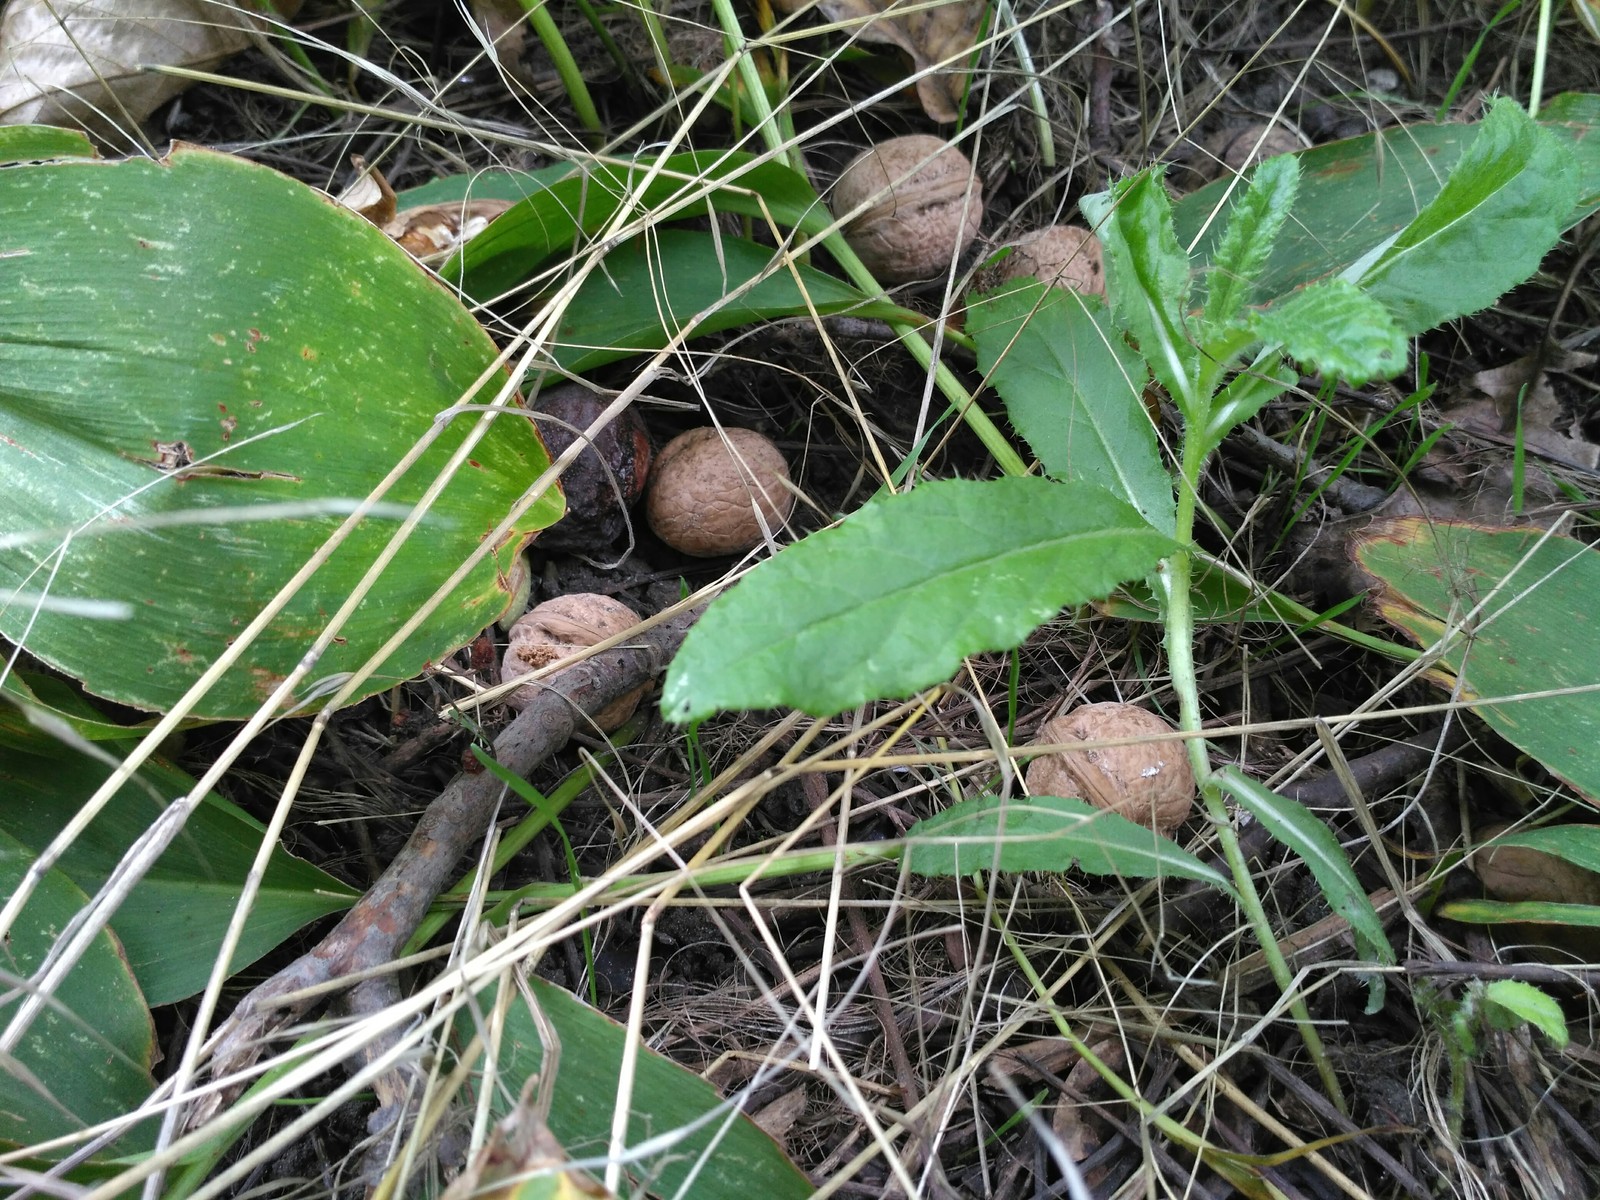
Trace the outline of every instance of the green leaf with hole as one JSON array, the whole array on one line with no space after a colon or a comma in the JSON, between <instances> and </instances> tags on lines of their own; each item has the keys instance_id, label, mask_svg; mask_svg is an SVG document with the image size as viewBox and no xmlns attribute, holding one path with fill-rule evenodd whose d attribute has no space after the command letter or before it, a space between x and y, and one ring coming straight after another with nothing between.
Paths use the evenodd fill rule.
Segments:
<instances>
[{"instance_id":1,"label":"green leaf with hole","mask_svg":"<svg viewBox=\"0 0 1600 1200\"><path fill-rule=\"evenodd\" d=\"M1001 798L982 796L959 802L913 825L906 833L906 860L909 870L925 876L957 876L997 869L1009 872L1062 872L1076 866L1087 873L1131 879L1174 877L1204 881L1232 894L1231 881L1165 836L1080 799L1043 796Z\"/></svg>"},{"instance_id":2,"label":"green leaf with hole","mask_svg":"<svg viewBox=\"0 0 1600 1200\"><path fill-rule=\"evenodd\" d=\"M147 1099L154 1086L155 1030L145 1001L114 936L104 930L35 1016L0 1074L0 1146L28 1147L131 1112ZM33 975L70 921L89 898L60 868L47 872L0 944L0 973L7 979L6 995L0 998L0 1028L7 1027L20 1011L22 993L15 985ZM0 830L0 894L12 896L34 860L32 850ZM122 1137L109 1152L123 1155L150 1148L159 1120L151 1119Z\"/></svg>"},{"instance_id":3,"label":"green leaf with hole","mask_svg":"<svg viewBox=\"0 0 1600 1200\"><path fill-rule=\"evenodd\" d=\"M1384 965L1393 965L1397 959L1378 915L1356 876L1345 851L1328 827L1301 803L1274 792L1230 765L1217 774L1216 780L1281 843L1301 858L1311 871L1331 909L1350 925L1360 957ZM1386 989L1383 975L1370 976L1368 1013L1376 1012L1383 1004Z\"/></svg>"},{"instance_id":4,"label":"green leaf with hole","mask_svg":"<svg viewBox=\"0 0 1600 1200\"><path fill-rule=\"evenodd\" d=\"M1352 385L1395 375L1407 364L1407 340L1384 304L1342 279L1316 282L1249 316L1248 327L1262 342L1277 347L1308 370L1342 378Z\"/></svg>"},{"instance_id":5,"label":"green leaf with hole","mask_svg":"<svg viewBox=\"0 0 1600 1200\"><path fill-rule=\"evenodd\" d=\"M1171 206L1160 169L1151 168L1115 185L1110 191L1082 197L1080 208L1102 241L1107 271L1107 292L1121 325L1132 335L1155 376L1190 420L1198 420L1205 398L1196 393L1201 360L1186 323L1192 284L1189 258L1176 239Z\"/></svg>"},{"instance_id":6,"label":"green leaf with hole","mask_svg":"<svg viewBox=\"0 0 1600 1200\"><path fill-rule=\"evenodd\" d=\"M551 184L509 208L440 269L442 277L460 284L467 295L486 301L523 283L553 256L575 257L626 208L641 227L719 212L752 217L763 229L768 221L816 234L833 220L804 177L782 164L739 151L693 151L657 160L654 156L634 162L597 163L580 174Z\"/></svg>"},{"instance_id":7,"label":"green leaf with hole","mask_svg":"<svg viewBox=\"0 0 1600 1200\"><path fill-rule=\"evenodd\" d=\"M1595 803L1600 803L1600 617L1593 599L1600 594L1600 552L1577 540L1533 528L1501 529L1407 518L1373 523L1355 541L1356 561L1383 585L1374 597L1379 615L1440 656L1430 679L1458 694L1495 730ZM1496 702L1498 697L1557 692L1519 701Z\"/></svg>"},{"instance_id":8,"label":"green leaf with hole","mask_svg":"<svg viewBox=\"0 0 1600 1200\"><path fill-rule=\"evenodd\" d=\"M199 992L208 981L245 880L265 834L265 827L222 798L209 793L187 820L182 831L124 900L110 921L149 1005L173 1003ZM91 758L43 737L30 753L0 748L0 830L37 857L105 780L130 745L102 745L113 756L108 762ZM193 778L157 760L144 765L73 841L55 867L86 893L97 893L130 847L153 826L170 803L193 788ZM277 846L269 859L260 890L232 957L232 971L241 971L311 921L350 906L357 894L333 877Z\"/></svg>"},{"instance_id":9,"label":"green leaf with hole","mask_svg":"<svg viewBox=\"0 0 1600 1200\"><path fill-rule=\"evenodd\" d=\"M1359 280L1363 289L1394 312L1403 332L1418 335L1447 321L1485 308L1511 287L1532 275L1562 232L1566 217L1580 197L1580 178L1571 154L1561 138L1537 125L1512 99L1496 99L1472 142L1437 195L1403 230Z\"/></svg>"},{"instance_id":10,"label":"green leaf with hole","mask_svg":"<svg viewBox=\"0 0 1600 1200\"><path fill-rule=\"evenodd\" d=\"M770 1137L703 1078L646 1047L637 1048L624 1171L638 1184L638 1194L691 1195L698 1200L803 1200L813 1194L813 1186ZM498 1070L491 1107L495 1116L504 1116L527 1080L553 1070L552 1097L547 1117L550 1130L574 1160L606 1157L627 1032L622 1026L537 974L525 981L544 1023L536 1021L527 1004L514 996L499 1036ZM465 1014L457 1023L458 1041L464 1045L477 1029ZM545 1029L555 1034L559 1054L546 1057ZM487 1013L493 1002L493 991L480 994L480 1010Z\"/></svg>"},{"instance_id":11,"label":"green leaf with hole","mask_svg":"<svg viewBox=\"0 0 1600 1200\"><path fill-rule=\"evenodd\" d=\"M816 715L829 715L872 699L906 696L949 678L967 654L1012 648L1064 606L1104 596L1119 582L1147 574L1176 544L1147 524L1133 508L1093 485L1012 477L984 482L957 480L925 483L908 493L879 496L837 527L816 533L755 568L701 617L670 666L662 698L662 714L676 722L692 721L721 710L791 706Z\"/></svg>"},{"instance_id":12,"label":"green leaf with hole","mask_svg":"<svg viewBox=\"0 0 1600 1200\"><path fill-rule=\"evenodd\" d=\"M967 331L976 339L979 365L1005 403L1008 416L1053 478L1092 483L1130 502L1154 527L1170 533L1176 524L1173 481L1160 460L1155 431L1142 400L1147 373L1145 364L1113 327L1102 301L1029 280L968 301Z\"/></svg>"},{"instance_id":13,"label":"green leaf with hole","mask_svg":"<svg viewBox=\"0 0 1600 1200\"><path fill-rule=\"evenodd\" d=\"M375 227L306 186L239 158L183 147L164 160L55 163L0 171L0 476L21 482L0 496L0 633L99 695L142 709L166 710L222 655L366 496L394 471L384 510L364 518L201 701L195 715L222 718L250 715L297 664L428 488L480 418L450 411L465 399L486 403L503 382L494 344L462 305ZM316 666L301 698L363 665L483 541L549 462L530 422L514 414L494 421ZM357 695L369 695L415 675L493 623L512 599L512 559L534 532L560 517L559 497L543 498L390 656ZM93 621L35 600L120 603L127 619ZM421 439L436 438L403 473L396 468Z\"/></svg>"},{"instance_id":14,"label":"green leaf with hole","mask_svg":"<svg viewBox=\"0 0 1600 1200\"><path fill-rule=\"evenodd\" d=\"M1282 228L1267 262L1246 296L1246 303L1260 304L1287 294L1306 283L1343 272L1403 230L1438 195L1447 177L1477 135L1478 125L1415 123L1323 145L1296 154L1301 176L1292 220ZM1562 140L1578 166L1579 196L1565 211L1551 214L1562 229L1569 229L1600 206L1600 95L1572 93L1557 97L1541 109L1538 124ZM1173 215L1181 245L1193 248L1197 263L1215 262L1225 223L1218 211L1238 189L1236 180L1226 177L1176 201Z\"/></svg>"},{"instance_id":15,"label":"green leaf with hole","mask_svg":"<svg viewBox=\"0 0 1600 1200\"><path fill-rule=\"evenodd\" d=\"M665 229L649 238L636 239L609 253L602 268L589 276L563 314L550 354L565 372L579 373L620 359L660 349L682 330L699 337L761 321L849 311L861 317L905 318L905 311L885 301L871 301L854 288L808 265L780 263L774 250L747 241L691 230ZM731 295L753 280L760 280L738 296Z\"/></svg>"}]
</instances>

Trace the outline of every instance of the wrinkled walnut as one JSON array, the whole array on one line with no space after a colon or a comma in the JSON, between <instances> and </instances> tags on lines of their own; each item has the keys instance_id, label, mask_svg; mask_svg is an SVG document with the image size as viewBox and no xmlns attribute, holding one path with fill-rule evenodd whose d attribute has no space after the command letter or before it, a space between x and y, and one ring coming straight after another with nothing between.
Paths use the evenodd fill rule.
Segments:
<instances>
[{"instance_id":1,"label":"wrinkled walnut","mask_svg":"<svg viewBox=\"0 0 1600 1200\"><path fill-rule=\"evenodd\" d=\"M1025 235L1008 244L1012 252L998 263L980 273L973 283L976 290L986 291L1017 278L1032 276L1046 285L1105 297L1103 256L1100 241L1089 229L1073 225L1054 225Z\"/></svg>"},{"instance_id":2,"label":"wrinkled walnut","mask_svg":"<svg viewBox=\"0 0 1600 1200\"><path fill-rule=\"evenodd\" d=\"M661 540L683 553L706 558L741 553L760 544L768 531L776 533L791 512L795 498L788 486L790 477L782 453L765 437L749 429L701 427L675 437L657 457L646 506L648 523Z\"/></svg>"},{"instance_id":3,"label":"wrinkled walnut","mask_svg":"<svg viewBox=\"0 0 1600 1200\"><path fill-rule=\"evenodd\" d=\"M1079 798L1168 835L1189 816L1195 794L1195 782L1184 744L1173 739L1140 744L1037 756L1025 770L1029 794ZM1119 703L1087 704L1042 725L1032 745L1110 740L1171 733L1173 728L1158 716L1134 705Z\"/></svg>"},{"instance_id":4,"label":"wrinkled walnut","mask_svg":"<svg viewBox=\"0 0 1600 1200\"><path fill-rule=\"evenodd\" d=\"M629 630L642 620L629 606L607 596L579 592L545 601L520 617L508 632L509 643L502 659L502 678L507 680L570 658L588 647ZM606 733L618 729L633 713L649 685L644 685L618 700L594 716L595 724ZM505 698L508 705L520 710L537 696L539 684L525 684Z\"/></svg>"},{"instance_id":5,"label":"wrinkled walnut","mask_svg":"<svg viewBox=\"0 0 1600 1200\"><path fill-rule=\"evenodd\" d=\"M836 214L847 214L866 202L871 205L844 228L845 239L877 279L889 283L903 283L943 274L976 237L983 213L981 185L965 155L932 135L914 135L885 140L862 153L846 167L833 190L832 201Z\"/></svg>"}]
</instances>

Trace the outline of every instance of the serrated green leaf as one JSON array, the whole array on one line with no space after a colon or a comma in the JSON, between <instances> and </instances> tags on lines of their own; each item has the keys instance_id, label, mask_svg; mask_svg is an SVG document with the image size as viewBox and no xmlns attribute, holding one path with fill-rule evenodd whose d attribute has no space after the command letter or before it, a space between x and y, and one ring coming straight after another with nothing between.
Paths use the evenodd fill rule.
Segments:
<instances>
[{"instance_id":1,"label":"serrated green leaf","mask_svg":"<svg viewBox=\"0 0 1600 1200\"><path fill-rule=\"evenodd\" d=\"M1485 308L1511 287L1530 277L1562 232L1564 219L1579 197L1580 181L1571 151L1562 140L1530 119L1513 100L1495 100L1472 142L1438 194L1397 237L1361 280L1363 288L1393 311L1403 332L1413 336L1454 318Z\"/></svg>"},{"instance_id":2,"label":"serrated green leaf","mask_svg":"<svg viewBox=\"0 0 1600 1200\"><path fill-rule=\"evenodd\" d=\"M1530 848L1555 856L1585 869L1600 873L1600 826L1584 824L1562 824L1502 834L1485 843L1483 848L1507 846Z\"/></svg>"},{"instance_id":3,"label":"serrated green leaf","mask_svg":"<svg viewBox=\"0 0 1600 1200\"><path fill-rule=\"evenodd\" d=\"M1011 648L1063 607L1106 595L1118 582L1143 576L1177 545L1148 525L1129 505L1090 485L1014 477L984 482L957 480L926 483L907 494L879 497L834 529L822 530L760 565L702 616L668 669L662 712L672 722L689 722L721 710L789 706L824 716L872 699L905 696L950 677L967 654Z\"/></svg>"},{"instance_id":4,"label":"serrated green leaf","mask_svg":"<svg viewBox=\"0 0 1600 1200\"><path fill-rule=\"evenodd\" d=\"M1130 502L1155 527L1170 534L1176 525L1173 482L1161 462L1154 428L1142 402L1147 367L1112 326L1101 300L1030 281L970 301L966 329L976 340L979 365L1006 405L1008 416L1053 478L1093 483Z\"/></svg>"},{"instance_id":5,"label":"serrated green leaf","mask_svg":"<svg viewBox=\"0 0 1600 1200\"><path fill-rule=\"evenodd\" d=\"M1010 872L1065 871L1075 864L1086 873L1133 879L1175 877L1200 880L1232 893L1230 880L1165 836L1078 798L1016 797L1003 801L995 796L980 796L958 803L913 825L906 833L908 869L925 876L956 876L994 869Z\"/></svg>"},{"instance_id":6,"label":"serrated green leaf","mask_svg":"<svg viewBox=\"0 0 1600 1200\"><path fill-rule=\"evenodd\" d=\"M1155 375L1190 421L1198 418L1205 399L1197 394L1200 357L1185 322L1191 288L1189 259L1176 240L1171 207L1159 169L1152 168L1121 182L1107 192L1082 197L1080 208L1101 239L1107 270L1107 290L1114 312L1136 341Z\"/></svg>"},{"instance_id":7,"label":"serrated green leaf","mask_svg":"<svg viewBox=\"0 0 1600 1200\"><path fill-rule=\"evenodd\" d=\"M1253 285L1269 258L1279 233L1292 208L1299 184L1299 166L1294 155L1280 155L1263 161L1255 168L1248 186L1231 211L1207 276L1207 298L1203 314L1208 339L1228 325L1242 310Z\"/></svg>"},{"instance_id":8,"label":"serrated green leaf","mask_svg":"<svg viewBox=\"0 0 1600 1200\"><path fill-rule=\"evenodd\" d=\"M1563 1011L1558 1001L1532 984L1516 980L1497 980L1485 986L1482 995L1485 1006L1485 1015L1497 1029L1514 1029L1525 1023L1539 1028L1558 1048L1567 1046L1569 1033Z\"/></svg>"},{"instance_id":9,"label":"serrated green leaf","mask_svg":"<svg viewBox=\"0 0 1600 1200\"><path fill-rule=\"evenodd\" d=\"M1258 304L1288 293L1310 281L1343 272L1404 228L1437 196L1447 176L1472 141L1477 127L1458 123L1416 123L1317 146L1294 154L1302 174L1292 220L1281 232L1270 259L1254 286L1252 301ZM1581 196L1568 212L1555 214L1563 228L1569 229L1600 206L1600 95L1569 93L1555 98L1540 111L1539 122L1567 146L1580 166ZM1235 187L1231 178L1217 181L1174 202L1174 214L1181 245L1193 245L1196 264L1213 260L1224 228L1218 209Z\"/></svg>"},{"instance_id":10,"label":"serrated green leaf","mask_svg":"<svg viewBox=\"0 0 1600 1200\"><path fill-rule=\"evenodd\" d=\"M1383 965L1393 965L1397 958L1368 895L1361 886L1341 845L1325 824L1300 803L1274 792L1230 765L1217 774L1218 782L1279 841L1300 857L1309 867L1331 909L1346 920L1355 938L1358 955ZM1382 1006L1386 988L1382 975L1373 975L1370 982L1368 1012L1375 1012Z\"/></svg>"},{"instance_id":11,"label":"serrated green leaf","mask_svg":"<svg viewBox=\"0 0 1600 1200\"><path fill-rule=\"evenodd\" d=\"M1266 344L1279 346L1309 371L1340 377L1353 385L1375 378L1388 378L1404 368L1407 361L1407 340L1385 306L1344 280L1334 279L1313 283L1250 317L1249 328Z\"/></svg>"}]
</instances>

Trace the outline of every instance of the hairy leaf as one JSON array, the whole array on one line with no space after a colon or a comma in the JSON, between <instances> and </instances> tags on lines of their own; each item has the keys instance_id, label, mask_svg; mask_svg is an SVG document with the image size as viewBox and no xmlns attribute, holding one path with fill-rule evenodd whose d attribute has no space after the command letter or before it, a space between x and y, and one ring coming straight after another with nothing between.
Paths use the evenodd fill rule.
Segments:
<instances>
[{"instance_id":1,"label":"hairy leaf","mask_svg":"<svg viewBox=\"0 0 1600 1200\"><path fill-rule=\"evenodd\" d=\"M1513 100L1496 100L1476 136L1438 194L1398 236L1360 281L1367 291L1393 311L1403 332L1414 335L1492 304L1505 291L1529 277L1562 232L1564 220L1578 199L1580 183L1572 154L1560 138L1533 122Z\"/></svg>"},{"instance_id":2,"label":"hairy leaf","mask_svg":"<svg viewBox=\"0 0 1600 1200\"><path fill-rule=\"evenodd\" d=\"M1185 323L1191 287L1188 258L1177 242L1169 200L1158 169L1150 169L1117 184L1111 191L1083 197L1079 206L1101 239L1106 261L1108 294L1117 316L1137 341L1154 374L1190 420L1197 419L1205 398L1196 395L1200 360Z\"/></svg>"},{"instance_id":3,"label":"hairy leaf","mask_svg":"<svg viewBox=\"0 0 1600 1200\"><path fill-rule=\"evenodd\" d=\"M1218 773L1218 782L1276 838L1306 862L1332 910L1349 922L1360 956L1384 965L1393 965L1397 958L1368 895L1361 886L1341 845L1326 825L1299 802L1275 793L1231 766ZM1384 1004L1385 984L1382 975L1371 976L1368 1012L1375 1012Z\"/></svg>"},{"instance_id":4,"label":"hairy leaf","mask_svg":"<svg viewBox=\"0 0 1600 1200\"><path fill-rule=\"evenodd\" d=\"M1293 205L1299 182L1299 166L1294 155L1279 155L1264 161L1255 168L1248 187L1231 211L1208 274L1204 321L1210 337L1228 325L1243 309L1252 286L1268 260L1279 233Z\"/></svg>"},{"instance_id":5,"label":"hairy leaf","mask_svg":"<svg viewBox=\"0 0 1600 1200\"><path fill-rule=\"evenodd\" d=\"M823 716L875 698L904 696L948 678L967 654L1011 648L1064 606L1103 596L1122 580L1143 576L1177 545L1148 525L1129 505L1090 485L1014 477L985 482L957 480L925 483L911 493L877 498L837 527L817 533L759 566L708 610L690 633L668 672L662 702L662 713L675 722L689 722L721 710L787 705Z\"/></svg>"},{"instance_id":6,"label":"hairy leaf","mask_svg":"<svg viewBox=\"0 0 1600 1200\"><path fill-rule=\"evenodd\" d=\"M1508 1030L1516 1028L1525 1023L1536 1026L1558 1047L1566 1046L1570 1038L1563 1009L1557 1000L1532 984L1516 980L1497 980L1484 987L1483 994L1486 1015L1495 1027Z\"/></svg>"},{"instance_id":7,"label":"hairy leaf","mask_svg":"<svg viewBox=\"0 0 1600 1200\"><path fill-rule=\"evenodd\" d=\"M1265 343L1278 346L1308 369L1338 376L1353 384L1395 375L1407 365L1407 340L1384 306L1345 280L1333 279L1312 284L1251 317L1249 327Z\"/></svg>"},{"instance_id":8,"label":"hairy leaf","mask_svg":"<svg viewBox=\"0 0 1600 1200\"><path fill-rule=\"evenodd\" d=\"M906 833L908 869L926 876L954 876L995 869L1011 872L1067 870L1074 865L1091 874L1135 878L1179 877L1204 881L1231 893L1229 880L1165 836L1081 799L1043 796L1017 797L1004 801L991 795L964 800L912 826Z\"/></svg>"},{"instance_id":9,"label":"hairy leaf","mask_svg":"<svg viewBox=\"0 0 1600 1200\"><path fill-rule=\"evenodd\" d=\"M1142 402L1147 367L1112 325L1101 300L1029 281L977 299L969 306L967 330L976 339L979 365L1003 400L1012 423L1033 448L1045 470L1055 478L1084 480L1129 501L1151 524L1168 533L1175 525L1173 482L1160 461L1154 428Z\"/></svg>"}]
</instances>

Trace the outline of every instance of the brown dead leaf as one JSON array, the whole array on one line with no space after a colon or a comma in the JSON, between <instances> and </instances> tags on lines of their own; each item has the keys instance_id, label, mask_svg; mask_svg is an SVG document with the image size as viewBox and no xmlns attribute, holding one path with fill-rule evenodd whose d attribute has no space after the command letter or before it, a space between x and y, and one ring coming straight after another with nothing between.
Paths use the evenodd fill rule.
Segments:
<instances>
[{"instance_id":1,"label":"brown dead leaf","mask_svg":"<svg viewBox=\"0 0 1600 1200\"><path fill-rule=\"evenodd\" d=\"M808 1098L806 1087L802 1082L790 1088L751 1116L753 1122L781 1145L807 1106Z\"/></svg>"},{"instance_id":2,"label":"brown dead leaf","mask_svg":"<svg viewBox=\"0 0 1600 1200\"><path fill-rule=\"evenodd\" d=\"M1507 364L1481 371L1471 377L1469 383L1482 397L1458 402L1448 410L1449 418L1464 429L1493 441L1508 445L1514 438L1518 396L1522 396L1522 434L1525 447L1553 461L1591 469L1600 466L1600 446L1572 434L1572 417L1564 413L1549 379L1549 371L1578 370L1595 364L1595 355L1556 348L1542 357L1530 354Z\"/></svg>"},{"instance_id":3,"label":"brown dead leaf","mask_svg":"<svg viewBox=\"0 0 1600 1200\"><path fill-rule=\"evenodd\" d=\"M919 72L943 63L949 64L917 80L916 86L919 100L929 118L941 123L956 122L967 84L967 72L962 65L976 42L985 6L972 0L955 0L930 6L914 0L817 0L817 8L832 22L844 27L847 33L864 41L891 44L906 52ZM777 0L776 7L792 12L806 6L809 0ZM895 11L902 8L913 9L902 14Z\"/></svg>"},{"instance_id":4,"label":"brown dead leaf","mask_svg":"<svg viewBox=\"0 0 1600 1200\"><path fill-rule=\"evenodd\" d=\"M482 199L451 202L402 210L394 219L383 226L384 231L421 262L431 265L441 261L483 230L493 219L511 207L511 200Z\"/></svg>"},{"instance_id":5,"label":"brown dead leaf","mask_svg":"<svg viewBox=\"0 0 1600 1200\"><path fill-rule=\"evenodd\" d=\"M11 0L0 23L0 124L49 124L79 127L119 145L128 143L127 124L143 122L157 107L189 86L189 81L156 73L145 68L155 65L208 69L245 47L261 21L250 13L251 5L232 5L219 0ZM278 11L298 9L297 1L277 4Z\"/></svg>"},{"instance_id":6,"label":"brown dead leaf","mask_svg":"<svg viewBox=\"0 0 1600 1200\"><path fill-rule=\"evenodd\" d=\"M364 158L358 155L352 155L352 162L360 174L335 198L339 204L349 208L381 228L395 220L397 213L396 195L380 169L368 166Z\"/></svg>"},{"instance_id":7,"label":"brown dead leaf","mask_svg":"<svg viewBox=\"0 0 1600 1200\"><path fill-rule=\"evenodd\" d=\"M516 60L522 53L528 29L528 14L518 0L472 0L471 9L474 20L487 36L500 60Z\"/></svg>"},{"instance_id":8,"label":"brown dead leaf","mask_svg":"<svg viewBox=\"0 0 1600 1200\"><path fill-rule=\"evenodd\" d=\"M571 1167L564 1149L529 1101L531 1088L526 1088L516 1108L497 1124L484 1145L445 1191L442 1200L509 1200L536 1194L552 1200L615 1200L614 1195L585 1173ZM528 1188L533 1182L540 1184L534 1191Z\"/></svg>"}]
</instances>

